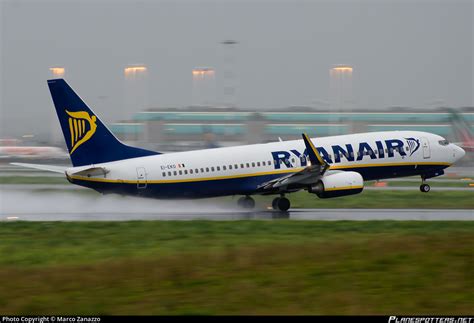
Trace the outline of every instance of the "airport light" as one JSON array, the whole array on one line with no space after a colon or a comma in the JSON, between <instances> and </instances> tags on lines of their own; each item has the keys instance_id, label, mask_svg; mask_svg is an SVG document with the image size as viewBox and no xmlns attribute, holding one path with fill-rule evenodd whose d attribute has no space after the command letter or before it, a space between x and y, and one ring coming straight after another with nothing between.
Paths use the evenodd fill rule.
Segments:
<instances>
[{"instance_id":1,"label":"airport light","mask_svg":"<svg viewBox=\"0 0 474 323\"><path fill-rule=\"evenodd\" d=\"M215 72L214 69L210 68L196 68L192 70L192 73L193 77L199 77L214 76Z\"/></svg>"},{"instance_id":2,"label":"airport light","mask_svg":"<svg viewBox=\"0 0 474 323\"><path fill-rule=\"evenodd\" d=\"M342 72L342 73L346 72L351 73L353 72L353 68L351 66L345 65L340 65L342 66L337 66L332 68L331 71L337 72L338 73Z\"/></svg>"},{"instance_id":3,"label":"airport light","mask_svg":"<svg viewBox=\"0 0 474 323\"><path fill-rule=\"evenodd\" d=\"M55 78L56 77L63 77L65 73L65 68L63 67L51 67L49 69Z\"/></svg>"},{"instance_id":4,"label":"airport light","mask_svg":"<svg viewBox=\"0 0 474 323\"><path fill-rule=\"evenodd\" d=\"M130 76L134 76L138 74L145 73L147 72L147 67L143 65L136 65L132 66L129 66L124 68L124 74L126 77Z\"/></svg>"},{"instance_id":5,"label":"airport light","mask_svg":"<svg viewBox=\"0 0 474 323\"><path fill-rule=\"evenodd\" d=\"M211 67L197 67L192 70L192 105L197 106L207 106L215 104L216 95L215 70Z\"/></svg>"}]
</instances>

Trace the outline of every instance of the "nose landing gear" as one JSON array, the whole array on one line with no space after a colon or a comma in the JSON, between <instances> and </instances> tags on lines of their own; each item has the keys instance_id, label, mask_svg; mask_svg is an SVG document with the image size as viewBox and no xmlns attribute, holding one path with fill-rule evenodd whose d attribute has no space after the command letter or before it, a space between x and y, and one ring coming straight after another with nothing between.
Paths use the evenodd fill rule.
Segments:
<instances>
[{"instance_id":1,"label":"nose landing gear","mask_svg":"<svg viewBox=\"0 0 474 323\"><path fill-rule=\"evenodd\" d=\"M430 185L426 184L424 184L424 183L420 185L420 191L424 193L426 193L430 191Z\"/></svg>"},{"instance_id":2,"label":"nose landing gear","mask_svg":"<svg viewBox=\"0 0 474 323\"><path fill-rule=\"evenodd\" d=\"M428 193L430 190L430 185L426 184L425 182L426 178L425 176L421 176L422 182L422 184L420 186L420 191L424 193Z\"/></svg>"}]
</instances>

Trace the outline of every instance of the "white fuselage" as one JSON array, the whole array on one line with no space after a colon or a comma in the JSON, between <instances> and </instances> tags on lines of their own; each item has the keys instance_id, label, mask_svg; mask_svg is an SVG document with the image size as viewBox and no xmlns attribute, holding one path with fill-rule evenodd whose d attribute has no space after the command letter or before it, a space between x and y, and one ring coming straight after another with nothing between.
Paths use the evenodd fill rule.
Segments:
<instances>
[{"instance_id":1,"label":"white fuselage","mask_svg":"<svg viewBox=\"0 0 474 323\"><path fill-rule=\"evenodd\" d=\"M79 167L69 168L66 172L70 181L77 184L93 188L102 192L112 192L157 197L201 197L240 194L254 194L257 187L266 181L300 171L310 163L305 154L305 146L303 140L288 141L164 154ZM409 131L389 131L325 137L311 139L321 156L330 166L330 171L343 171L348 170L359 172L365 180L418 175L428 178L442 174L442 169L448 167L464 156L464 151L455 145L444 142L444 138L430 133ZM87 172L91 167L104 168L105 172Z\"/></svg>"}]
</instances>

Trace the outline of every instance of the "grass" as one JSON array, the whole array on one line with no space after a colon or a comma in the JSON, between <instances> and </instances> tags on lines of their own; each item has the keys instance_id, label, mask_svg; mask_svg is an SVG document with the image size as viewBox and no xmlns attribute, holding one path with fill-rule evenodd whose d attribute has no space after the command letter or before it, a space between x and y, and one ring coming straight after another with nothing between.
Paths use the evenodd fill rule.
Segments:
<instances>
[{"instance_id":1,"label":"grass","mask_svg":"<svg viewBox=\"0 0 474 323\"><path fill-rule=\"evenodd\" d=\"M408 222L388 221L346 222L280 221L227 221L75 223L3 223L0 229L0 307L2 314L45 314L50 313L73 314L384 314L393 313L416 314L471 314L474 295L474 222Z\"/></svg>"}]
</instances>

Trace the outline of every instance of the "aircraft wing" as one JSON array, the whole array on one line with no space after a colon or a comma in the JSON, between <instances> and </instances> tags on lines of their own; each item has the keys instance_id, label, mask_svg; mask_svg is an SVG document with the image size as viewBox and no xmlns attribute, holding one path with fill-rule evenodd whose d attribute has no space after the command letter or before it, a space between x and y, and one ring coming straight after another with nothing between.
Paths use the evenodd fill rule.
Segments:
<instances>
[{"instance_id":1,"label":"aircraft wing","mask_svg":"<svg viewBox=\"0 0 474 323\"><path fill-rule=\"evenodd\" d=\"M42 170L59 173L63 173L63 175L68 167L66 166L61 166L47 165L39 164L19 163L9 163L12 165L21 166L23 167L37 169Z\"/></svg>"},{"instance_id":2,"label":"aircraft wing","mask_svg":"<svg viewBox=\"0 0 474 323\"><path fill-rule=\"evenodd\" d=\"M310 162L310 165L298 172L287 175L262 184L257 189L257 193L264 194L269 194L279 192L287 192L296 191L306 186L316 183L324 174L328 170L329 166L322 158L312 142L306 134L302 134L303 139L306 147Z\"/></svg>"}]
</instances>

